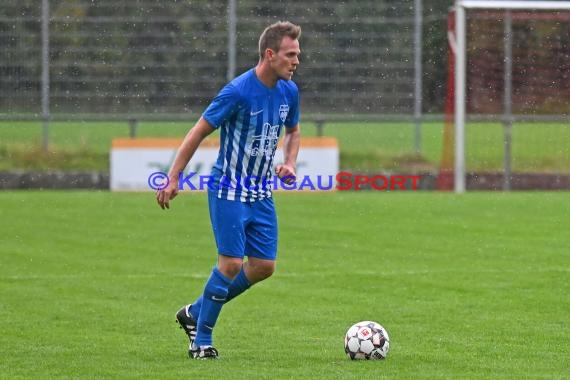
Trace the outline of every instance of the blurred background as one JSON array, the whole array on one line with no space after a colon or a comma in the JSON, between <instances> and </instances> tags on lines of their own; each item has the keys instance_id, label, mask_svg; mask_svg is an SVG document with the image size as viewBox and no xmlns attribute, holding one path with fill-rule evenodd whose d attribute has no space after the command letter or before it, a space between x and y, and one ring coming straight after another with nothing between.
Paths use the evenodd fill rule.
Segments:
<instances>
[{"instance_id":1,"label":"blurred background","mask_svg":"<svg viewBox=\"0 0 570 380\"><path fill-rule=\"evenodd\" d=\"M453 0L403 1L389 0L274 2L223 0L202 1L100 0L3 0L0 12L0 170L108 170L108 154L113 137L182 137L225 82L258 63L257 37L266 25L284 19L302 25L301 65L294 79L301 89L303 134L339 138L342 168L369 171L387 170L437 173L441 167L448 167L453 158L453 129L444 122L453 113L451 76L448 16ZM570 172L568 117L570 92L570 23L567 11L530 12L526 11L511 17L512 79L509 117L515 118L508 169L517 172ZM469 171L505 172L504 95L505 11L470 12L468 29L467 106L471 122L467 130L467 166Z\"/></svg>"},{"instance_id":2,"label":"blurred background","mask_svg":"<svg viewBox=\"0 0 570 380\"><path fill-rule=\"evenodd\" d=\"M414 66L414 1L320 1L290 2L233 1L235 8L229 10L232 1L224 0L205 1L49 0L49 29L50 107L53 114L69 113L174 114L199 113L226 80L254 66L258 59L257 41L261 32L269 23L288 19L302 26L302 66L295 78L302 89L304 112L387 114L409 114L413 112ZM42 62L42 1L5 0L2 6L2 60L3 88L12 87L12 95L2 91L2 113L41 113L40 85ZM441 112L446 72L446 16L450 1L437 0L427 9L423 20L426 31L423 42L425 81L425 111Z\"/></svg>"}]
</instances>

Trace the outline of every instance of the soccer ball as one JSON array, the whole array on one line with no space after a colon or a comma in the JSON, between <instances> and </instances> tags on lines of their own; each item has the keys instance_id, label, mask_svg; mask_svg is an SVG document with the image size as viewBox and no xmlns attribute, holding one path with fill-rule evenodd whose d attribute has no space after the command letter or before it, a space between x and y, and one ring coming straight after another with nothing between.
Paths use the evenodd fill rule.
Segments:
<instances>
[{"instance_id":1,"label":"soccer ball","mask_svg":"<svg viewBox=\"0 0 570 380\"><path fill-rule=\"evenodd\" d=\"M345 351L349 358L353 360L362 359L370 360L386 358L389 350L389 337L386 329L376 322L370 321L362 321L355 324L349 328L345 336Z\"/></svg>"}]
</instances>

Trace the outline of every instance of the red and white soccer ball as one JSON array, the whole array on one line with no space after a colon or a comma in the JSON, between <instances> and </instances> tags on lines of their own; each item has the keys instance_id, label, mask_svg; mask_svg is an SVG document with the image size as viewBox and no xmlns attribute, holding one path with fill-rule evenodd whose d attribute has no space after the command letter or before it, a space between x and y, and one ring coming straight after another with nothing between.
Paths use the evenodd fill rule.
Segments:
<instances>
[{"instance_id":1,"label":"red and white soccer ball","mask_svg":"<svg viewBox=\"0 0 570 380\"><path fill-rule=\"evenodd\" d=\"M349 328L345 336L345 351L349 358L353 360L372 360L385 359L389 351L389 338L387 330L377 322L369 321L362 321L355 324Z\"/></svg>"}]
</instances>

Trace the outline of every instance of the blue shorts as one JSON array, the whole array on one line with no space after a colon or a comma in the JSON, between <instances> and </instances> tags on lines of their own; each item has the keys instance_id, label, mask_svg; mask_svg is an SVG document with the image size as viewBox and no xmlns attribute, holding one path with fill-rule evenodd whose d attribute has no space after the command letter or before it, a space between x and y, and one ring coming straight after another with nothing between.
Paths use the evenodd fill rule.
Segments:
<instances>
[{"instance_id":1,"label":"blue shorts","mask_svg":"<svg viewBox=\"0 0 570 380\"><path fill-rule=\"evenodd\" d=\"M217 198L217 192L208 191L210 217L217 247L218 253L226 256L242 258L246 256L275 261L277 253L277 240L278 232L276 212L272 198L266 198L252 202L245 202Z\"/></svg>"}]
</instances>

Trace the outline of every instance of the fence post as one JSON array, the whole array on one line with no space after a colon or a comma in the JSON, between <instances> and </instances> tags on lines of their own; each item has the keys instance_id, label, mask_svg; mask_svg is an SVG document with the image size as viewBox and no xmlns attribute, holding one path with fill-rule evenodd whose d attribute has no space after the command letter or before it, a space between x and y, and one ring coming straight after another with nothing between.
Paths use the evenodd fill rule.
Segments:
<instances>
[{"instance_id":1,"label":"fence post","mask_svg":"<svg viewBox=\"0 0 570 380\"><path fill-rule=\"evenodd\" d=\"M318 117L313 121L315 122L316 130L316 136L321 137L323 136L324 132L324 125L325 121L323 117Z\"/></svg>"},{"instance_id":2,"label":"fence post","mask_svg":"<svg viewBox=\"0 0 570 380\"><path fill-rule=\"evenodd\" d=\"M414 11L415 15L414 22L414 97L414 113L415 135L415 151L416 155L421 155L421 138L422 116L422 26L422 20L423 12L421 0L415 0L414 5Z\"/></svg>"},{"instance_id":3,"label":"fence post","mask_svg":"<svg viewBox=\"0 0 570 380\"><path fill-rule=\"evenodd\" d=\"M510 10L505 10L504 27L504 84L504 113L503 117L504 133L504 173L503 190L507 191L511 190L511 178L512 172L511 167L512 155L511 157L512 135L512 126L513 122L512 107L512 66L513 62L512 57L512 16Z\"/></svg>"},{"instance_id":4,"label":"fence post","mask_svg":"<svg viewBox=\"0 0 570 380\"><path fill-rule=\"evenodd\" d=\"M136 138L137 134L138 123L138 119L134 118L130 118L128 119L129 127L129 135L131 139L132 139Z\"/></svg>"},{"instance_id":5,"label":"fence post","mask_svg":"<svg viewBox=\"0 0 570 380\"><path fill-rule=\"evenodd\" d=\"M41 94L42 116L42 147L45 153L48 151L49 137L50 105L50 92L49 90L50 86L49 67L50 63L49 54L49 4L48 0L42 0L41 19L41 39L42 43L41 82Z\"/></svg>"},{"instance_id":6,"label":"fence post","mask_svg":"<svg viewBox=\"0 0 570 380\"><path fill-rule=\"evenodd\" d=\"M236 54L237 26L237 19L236 0L228 0L228 62L227 77L227 81L231 81L235 77L236 67L236 60L237 52Z\"/></svg>"}]
</instances>

